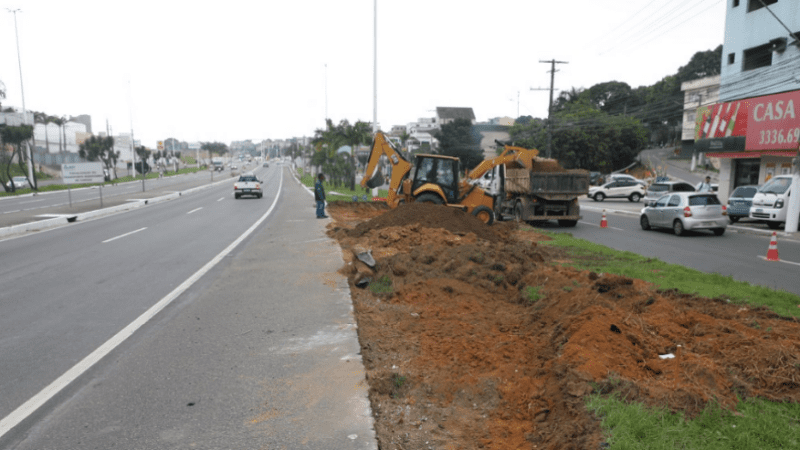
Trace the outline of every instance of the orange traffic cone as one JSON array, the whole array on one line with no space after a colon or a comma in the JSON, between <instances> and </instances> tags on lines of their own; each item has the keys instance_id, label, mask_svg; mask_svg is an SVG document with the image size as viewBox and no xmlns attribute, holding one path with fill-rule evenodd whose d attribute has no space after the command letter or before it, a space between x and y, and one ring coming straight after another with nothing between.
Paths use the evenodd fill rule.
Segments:
<instances>
[{"instance_id":1,"label":"orange traffic cone","mask_svg":"<svg viewBox=\"0 0 800 450\"><path fill-rule=\"evenodd\" d=\"M606 228L608 227L607 223L606 214L605 210L603 210L602 219L601 218L600 228Z\"/></svg>"},{"instance_id":2,"label":"orange traffic cone","mask_svg":"<svg viewBox=\"0 0 800 450\"><path fill-rule=\"evenodd\" d=\"M779 261L779 258L777 246L777 233L773 231L773 233L766 257L766 260L771 261Z\"/></svg>"}]
</instances>

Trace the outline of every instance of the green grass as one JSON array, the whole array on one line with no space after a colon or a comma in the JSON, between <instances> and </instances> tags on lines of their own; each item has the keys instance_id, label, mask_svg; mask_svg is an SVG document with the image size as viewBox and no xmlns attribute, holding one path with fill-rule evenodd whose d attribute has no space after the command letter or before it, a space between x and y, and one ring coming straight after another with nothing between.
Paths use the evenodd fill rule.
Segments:
<instances>
[{"instance_id":1,"label":"green grass","mask_svg":"<svg viewBox=\"0 0 800 450\"><path fill-rule=\"evenodd\" d=\"M740 415L735 415L712 402L699 416L687 421L682 413L671 413L664 409L651 408L639 403L626 403L614 395L606 397L595 394L588 396L587 408L601 418L601 424L611 449L672 450L682 449L707 450L734 449L738 450L765 449L800 449L800 404L776 403L754 398L739 402L737 409Z\"/></svg>"},{"instance_id":2,"label":"green grass","mask_svg":"<svg viewBox=\"0 0 800 450\"><path fill-rule=\"evenodd\" d=\"M552 241L541 242L540 244L560 247L566 250L573 262L565 264L583 270L590 270L600 273L612 273L648 281L662 289L676 289L681 292L712 298L721 298L734 303L745 303L757 306L766 306L778 314L786 316L800 317L800 296L784 291L777 291L769 288L735 280L731 277L714 273L710 274L675 264L669 264L654 258L644 257L635 253L618 251L596 243L576 238L567 233L555 233L537 229L536 231L551 237Z\"/></svg>"},{"instance_id":3,"label":"green grass","mask_svg":"<svg viewBox=\"0 0 800 450\"><path fill-rule=\"evenodd\" d=\"M692 449L703 450L732 449L800 449L800 404L780 403L753 398L737 403L736 410L742 415L735 415L712 403L696 418L687 421L681 413L674 414L663 409L649 408L642 404L625 402L613 393L609 395L592 394L586 397L586 407L602 419L601 426L611 450L665 450ZM661 289L676 289L682 292L708 297L719 297L735 303L767 306L779 315L800 317L800 296L734 280L730 277L717 274L710 274L629 252L618 251L599 244L576 238L566 233L554 233L538 229L536 231L553 239L539 244L563 248L573 262L563 264L583 270L590 270L601 273L611 273L649 281ZM760 327L759 323L752 323L753 327Z\"/></svg>"},{"instance_id":4,"label":"green grass","mask_svg":"<svg viewBox=\"0 0 800 450\"><path fill-rule=\"evenodd\" d=\"M382 276L379 280L371 282L369 285L370 291L375 294L389 294L393 292L392 283L391 279L387 276Z\"/></svg>"},{"instance_id":5,"label":"green grass","mask_svg":"<svg viewBox=\"0 0 800 450\"><path fill-rule=\"evenodd\" d=\"M357 185L355 191L349 189L349 184L345 186L336 186L326 180L323 184L325 189L327 201L352 201L353 194L358 196L358 201L363 201L362 196L367 195L368 201L371 201L372 196L371 189L367 190ZM315 182L315 178L309 174L302 175L302 169L298 169L301 182L306 186L313 189ZM386 198L388 191L383 189L379 189L377 197ZM330 192L334 191L342 195L332 194Z\"/></svg>"},{"instance_id":6,"label":"green grass","mask_svg":"<svg viewBox=\"0 0 800 450\"><path fill-rule=\"evenodd\" d=\"M529 303L534 303L543 298L543 295L539 292L541 287L539 286L526 286L525 289L525 295Z\"/></svg>"}]
</instances>

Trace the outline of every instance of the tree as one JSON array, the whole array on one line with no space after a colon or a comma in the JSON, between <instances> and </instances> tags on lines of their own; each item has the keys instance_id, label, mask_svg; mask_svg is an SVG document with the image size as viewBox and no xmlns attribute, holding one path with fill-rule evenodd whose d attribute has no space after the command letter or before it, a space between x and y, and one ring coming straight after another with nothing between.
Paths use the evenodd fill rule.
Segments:
<instances>
[{"instance_id":1,"label":"tree","mask_svg":"<svg viewBox=\"0 0 800 450\"><path fill-rule=\"evenodd\" d=\"M444 155L456 157L460 160L462 167L470 170L483 161L483 153L479 146L480 140L476 132L474 132L471 121L467 119L456 119L452 122L442 125L440 130L436 131L434 136L440 143L440 153Z\"/></svg>"},{"instance_id":2,"label":"tree","mask_svg":"<svg viewBox=\"0 0 800 450\"><path fill-rule=\"evenodd\" d=\"M567 168L578 168L608 172L625 167L634 161L639 152L647 142L647 130L636 118L624 116L612 116L596 108L587 101L581 101L569 105L554 115L552 146L554 158ZM544 148L547 141L546 121L536 119L527 125L518 125L511 128L510 133L515 144L528 148Z\"/></svg>"},{"instance_id":3,"label":"tree","mask_svg":"<svg viewBox=\"0 0 800 450\"><path fill-rule=\"evenodd\" d=\"M350 174L350 189L355 191L356 154L357 149L361 144L370 142L372 136L371 127L369 123L358 121L354 124L350 126L347 120L343 120L337 128L339 132L343 134L343 139L351 148L352 174Z\"/></svg>"},{"instance_id":4,"label":"tree","mask_svg":"<svg viewBox=\"0 0 800 450\"><path fill-rule=\"evenodd\" d=\"M152 152L152 151L143 146L135 147L135 152L139 158L139 162L137 164L136 170L144 176L151 171L149 164L147 162Z\"/></svg>"},{"instance_id":5,"label":"tree","mask_svg":"<svg viewBox=\"0 0 800 450\"><path fill-rule=\"evenodd\" d=\"M0 146L11 145L13 150L5 161L5 180L3 180L3 187L8 192L14 192L17 190L12 182L10 188L6 183L12 179L10 169L15 156L16 156L21 171L27 176L27 168L25 164L25 156L22 150L22 145L33 137L33 126L29 125L14 126L0 125ZM36 184L28 180L29 185L36 190Z\"/></svg>"},{"instance_id":6,"label":"tree","mask_svg":"<svg viewBox=\"0 0 800 450\"><path fill-rule=\"evenodd\" d=\"M79 146L79 156L89 161L98 161L102 162L108 174L110 180L113 172L113 179L117 179L116 168L116 164L120 155L120 151L114 151L114 138L110 136L101 137L92 135Z\"/></svg>"},{"instance_id":7,"label":"tree","mask_svg":"<svg viewBox=\"0 0 800 450\"><path fill-rule=\"evenodd\" d=\"M227 145L223 143L219 142L201 142L201 150L206 151L212 154L222 155L228 153L229 149Z\"/></svg>"}]
</instances>

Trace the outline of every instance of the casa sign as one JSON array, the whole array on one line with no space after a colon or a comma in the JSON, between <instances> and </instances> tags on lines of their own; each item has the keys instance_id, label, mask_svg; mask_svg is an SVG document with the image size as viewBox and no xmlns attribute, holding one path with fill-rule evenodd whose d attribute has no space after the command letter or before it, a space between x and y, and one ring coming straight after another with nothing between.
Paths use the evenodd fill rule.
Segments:
<instances>
[{"instance_id":1,"label":"casa sign","mask_svg":"<svg viewBox=\"0 0 800 450\"><path fill-rule=\"evenodd\" d=\"M696 119L695 139L711 139L735 136L745 137L745 151L768 150L796 150L799 144L800 136L800 91L789 92L717 104L698 108Z\"/></svg>"}]
</instances>

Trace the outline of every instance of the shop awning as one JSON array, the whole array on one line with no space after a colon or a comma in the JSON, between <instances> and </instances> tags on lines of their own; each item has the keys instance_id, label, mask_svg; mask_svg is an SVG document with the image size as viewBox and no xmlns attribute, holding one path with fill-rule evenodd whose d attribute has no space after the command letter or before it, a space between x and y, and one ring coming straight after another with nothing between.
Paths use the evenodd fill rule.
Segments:
<instances>
[{"instance_id":1,"label":"shop awning","mask_svg":"<svg viewBox=\"0 0 800 450\"><path fill-rule=\"evenodd\" d=\"M709 152L705 153L705 157L730 158L759 158L764 155L775 156L795 157L798 153L795 151L741 151L739 152Z\"/></svg>"}]
</instances>

